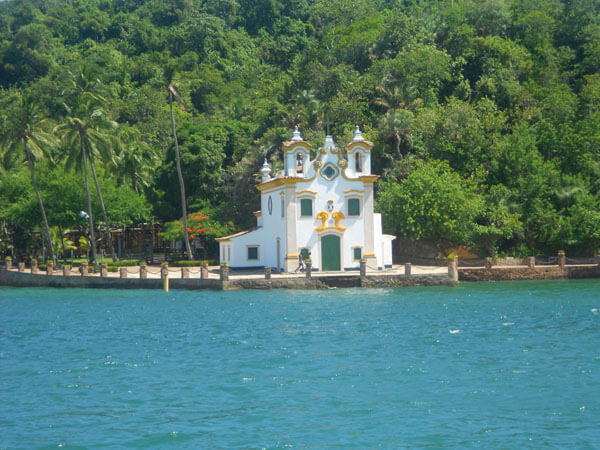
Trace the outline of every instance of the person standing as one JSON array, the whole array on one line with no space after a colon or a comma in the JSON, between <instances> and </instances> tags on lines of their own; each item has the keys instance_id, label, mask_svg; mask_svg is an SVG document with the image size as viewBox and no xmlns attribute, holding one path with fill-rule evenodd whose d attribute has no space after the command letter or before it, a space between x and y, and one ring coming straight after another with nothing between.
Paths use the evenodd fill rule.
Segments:
<instances>
[{"instance_id":1,"label":"person standing","mask_svg":"<svg viewBox=\"0 0 600 450\"><path fill-rule=\"evenodd\" d=\"M299 260L299 264L295 272L298 272L299 269L301 272L305 270L304 265L303 259L302 256L302 252L300 251L298 255Z\"/></svg>"}]
</instances>

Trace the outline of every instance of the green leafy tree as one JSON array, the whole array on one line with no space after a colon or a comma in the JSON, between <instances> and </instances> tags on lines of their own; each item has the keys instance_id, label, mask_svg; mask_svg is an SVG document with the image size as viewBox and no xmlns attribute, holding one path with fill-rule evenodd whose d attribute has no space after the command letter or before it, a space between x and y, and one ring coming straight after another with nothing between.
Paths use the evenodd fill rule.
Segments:
<instances>
[{"instance_id":1,"label":"green leafy tree","mask_svg":"<svg viewBox=\"0 0 600 450\"><path fill-rule=\"evenodd\" d=\"M402 159L404 156L401 150L402 143L405 142L409 148L413 148L413 143L411 135L413 130L414 116L411 111L404 109L400 109L398 110L390 110L384 115L380 123L380 133L387 141L391 140L394 144L395 150L393 157Z\"/></svg>"},{"instance_id":2,"label":"green leafy tree","mask_svg":"<svg viewBox=\"0 0 600 450\"><path fill-rule=\"evenodd\" d=\"M473 231L475 220L482 212L484 204L483 198L466 182L443 161L431 161L419 167L400 183L388 180L381 183L378 204L390 229L402 236L417 240L422 239L430 239L447 244L469 244L473 242Z\"/></svg>"},{"instance_id":3,"label":"green leafy tree","mask_svg":"<svg viewBox=\"0 0 600 450\"><path fill-rule=\"evenodd\" d=\"M94 264L98 264L97 260L92 205L89 191L88 172L88 160L91 169L98 197L104 217L106 234L106 238L110 245L113 261L117 261L110 233L110 225L97 176L94 162L96 158L106 160L112 159L112 151L114 144L114 136L110 133L116 129L117 124L110 119L95 99L82 97L80 103L73 107L66 106L67 110L67 115L64 122L55 128L55 132L61 137L66 154L65 156L67 167L83 167L88 207L87 213L89 217L90 237Z\"/></svg>"},{"instance_id":4,"label":"green leafy tree","mask_svg":"<svg viewBox=\"0 0 600 450\"><path fill-rule=\"evenodd\" d=\"M141 134L137 128L131 127L124 127L119 132L119 152L117 156L115 171L121 182L126 182L138 193L149 187L153 179L153 173L157 166L160 160L159 154L155 148L142 140Z\"/></svg>"},{"instance_id":5,"label":"green leafy tree","mask_svg":"<svg viewBox=\"0 0 600 450\"><path fill-rule=\"evenodd\" d=\"M36 179L35 170L35 160L49 155L50 147L54 140L51 134L45 131L49 121L42 115L35 99L31 96L16 94L7 110L7 124L6 131L1 141L1 150L3 154L18 152L22 152L29 166L32 185L36 195L42 219L42 233L52 260L55 261L55 255L53 250L49 226L43 202Z\"/></svg>"},{"instance_id":6,"label":"green leafy tree","mask_svg":"<svg viewBox=\"0 0 600 450\"><path fill-rule=\"evenodd\" d=\"M229 227L211 219L200 211L194 213L190 213L187 219L187 230L183 230L185 226L181 220L165 223L164 230L161 234L164 240L178 240L182 239L184 235L184 231L187 231L191 240L198 240L203 250L204 258L206 261L208 258L207 252L209 240L214 240L217 236L221 236L230 232Z\"/></svg>"}]
</instances>

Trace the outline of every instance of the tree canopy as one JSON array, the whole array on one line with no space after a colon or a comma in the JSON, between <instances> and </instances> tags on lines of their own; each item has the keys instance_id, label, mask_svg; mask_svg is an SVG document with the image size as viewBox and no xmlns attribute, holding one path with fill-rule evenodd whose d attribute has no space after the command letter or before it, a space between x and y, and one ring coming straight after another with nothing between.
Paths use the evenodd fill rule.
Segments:
<instances>
[{"instance_id":1,"label":"tree canopy","mask_svg":"<svg viewBox=\"0 0 600 450\"><path fill-rule=\"evenodd\" d=\"M600 134L600 0L577 2L562 0L316 0L253 0L79 1L7 0L0 3L0 135L10 135L18 99L27 97L48 125L39 134L65 129L85 104L90 105L86 134L92 137L101 131L94 123L104 118L115 123L104 146L89 147L112 226L155 218L166 223L183 219L165 75L182 100L174 110L188 210L207 212L212 219L238 231L251 225L259 197L254 188L263 158L279 167L281 143L296 125L318 146L323 140L327 126L338 141L348 138L357 124L374 144L372 169L383 176L376 193L384 216L386 232L409 238L436 240L441 246L466 245L481 255L568 252L586 254L599 250ZM49 226L78 226L78 212L86 208L81 196L82 178L71 171L70 163L79 164L77 140L64 138L40 148L49 160L34 164ZM0 156L0 231L18 237L43 226L30 186L31 172L24 158L6 150ZM66 195L54 195L62 182Z\"/></svg>"}]
</instances>

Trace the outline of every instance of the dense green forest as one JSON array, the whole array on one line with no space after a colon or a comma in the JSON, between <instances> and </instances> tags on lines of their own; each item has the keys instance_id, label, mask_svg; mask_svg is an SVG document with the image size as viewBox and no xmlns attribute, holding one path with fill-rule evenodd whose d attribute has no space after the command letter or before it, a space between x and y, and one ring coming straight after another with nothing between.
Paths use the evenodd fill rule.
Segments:
<instances>
[{"instance_id":1,"label":"dense green forest","mask_svg":"<svg viewBox=\"0 0 600 450\"><path fill-rule=\"evenodd\" d=\"M0 255L10 253L12 246L36 246L32 233L45 227L40 205L44 205L49 228L64 230L81 226L80 210L87 210L86 175L98 234L103 234L105 216L112 226L180 219L182 212L170 111L171 100L189 212L200 211L234 231L251 227L258 204L258 171L265 157L279 169L281 144L297 124L308 141L321 146L327 128L340 145L350 141L355 125L374 143L373 172L383 175L377 185L378 208L384 215L384 231L405 238L435 243L440 249L463 245L480 255L554 254L559 249L582 255L598 251L600 239L600 0L11 0L0 2ZM105 214L96 191L102 191Z\"/></svg>"}]
</instances>

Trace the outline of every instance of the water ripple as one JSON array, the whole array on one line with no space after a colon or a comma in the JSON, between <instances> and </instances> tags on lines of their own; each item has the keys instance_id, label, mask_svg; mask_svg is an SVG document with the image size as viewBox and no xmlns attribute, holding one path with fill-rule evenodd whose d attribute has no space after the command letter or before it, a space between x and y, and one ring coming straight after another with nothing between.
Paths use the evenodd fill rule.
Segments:
<instances>
[{"instance_id":1,"label":"water ripple","mask_svg":"<svg viewBox=\"0 0 600 450\"><path fill-rule=\"evenodd\" d=\"M0 288L0 447L125 447L129 448L280 447L486 447L596 447L600 441L600 408L595 400L600 379L598 308L599 281L472 284L453 288L375 289L338 289L334 291L211 292L101 291Z\"/></svg>"}]
</instances>

